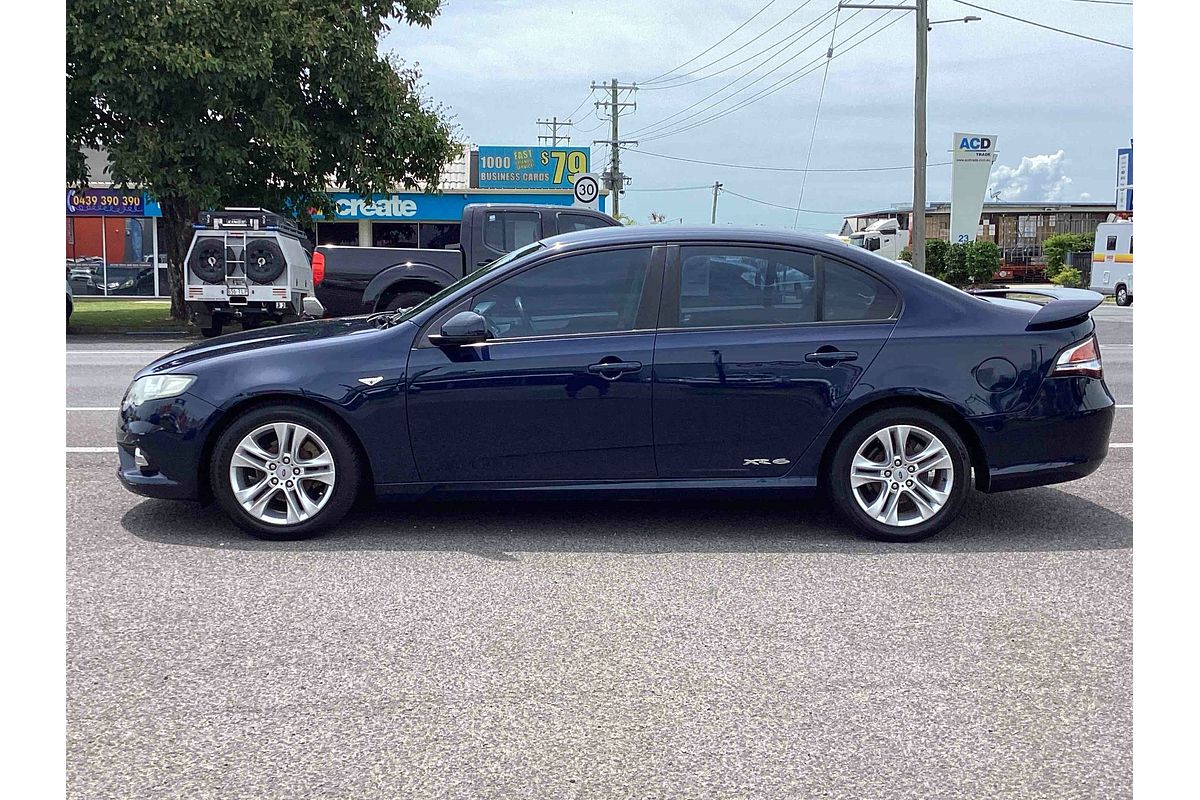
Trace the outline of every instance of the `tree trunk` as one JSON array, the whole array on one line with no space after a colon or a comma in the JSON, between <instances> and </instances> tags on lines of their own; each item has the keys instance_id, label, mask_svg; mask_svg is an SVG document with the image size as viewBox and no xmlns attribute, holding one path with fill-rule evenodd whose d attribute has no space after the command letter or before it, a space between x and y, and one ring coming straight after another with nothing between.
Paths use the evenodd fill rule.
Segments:
<instances>
[{"instance_id":1,"label":"tree trunk","mask_svg":"<svg viewBox=\"0 0 1200 800\"><path fill-rule=\"evenodd\" d=\"M165 196L159 199L163 214L162 218L161 243L167 256L172 319L185 321L189 318L184 295L185 275L184 260L193 235L193 225L198 218L199 208L197 204L189 199L176 196Z\"/></svg>"}]
</instances>

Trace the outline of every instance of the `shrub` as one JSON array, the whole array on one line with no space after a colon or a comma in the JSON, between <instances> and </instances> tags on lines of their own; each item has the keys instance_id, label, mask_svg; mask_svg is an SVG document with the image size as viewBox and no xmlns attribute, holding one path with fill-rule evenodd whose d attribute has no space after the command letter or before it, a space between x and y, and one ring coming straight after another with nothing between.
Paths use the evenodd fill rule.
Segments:
<instances>
[{"instance_id":1,"label":"shrub","mask_svg":"<svg viewBox=\"0 0 1200 800\"><path fill-rule=\"evenodd\" d=\"M899 252L898 259L910 262L912 262L912 252L911 248L906 247Z\"/></svg>"},{"instance_id":2,"label":"shrub","mask_svg":"<svg viewBox=\"0 0 1200 800\"><path fill-rule=\"evenodd\" d=\"M966 269L971 283L975 285L989 283L994 279L994 275L1001 265L1001 251L996 243L988 240L978 240L967 245L966 260Z\"/></svg>"},{"instance_id":3,"label":"shrub","mask_svg":"<svg viewBox=\"0 0 1200 800\"><path fill-rule=\"evenodd\" d=\"M956 287L965 287L970 281L970 273L968 268L967 259L970 247L969 243L956 243L948 247L943 269L940 273L935 273L927 269L930 274Z\"/></svg>"},{"instance_id":4,"label":"shrub","mask_svg":"<svg viewBox=\"0 0 1200 800\"><path fill-rule=\"evenodd\" d=\"M1047 279L1052 281L1064 266L1067 253L1083 251L1090 251L1093 244L1093 237L1086 234L1069 233L1052 235L1043 241L1043 250L1046 260L1046 267L1045 272Z\"/></svg>"},{"instance_id":5,"label":"shrub","mask_svg":"<svg viewBox=\"0 0 1200 800\"><path fill-rule=\"evenodd\" d=\"M1059 269L1051 280L1056 284L1065 287L1074 288L1078 288L1082 287L1083 281L1082 273L1078 269L1068 266L1064 266Z\"/></svg>"},{"instance_id":6,"label":"shrub","mask_svg":"<svg viewBox=\"0 0 1200 800\"><path fill-rule=\"evenodd\" d=\"M946 272L946 258L951 245L947 241L940 239L927 239L925 248L926 268L926 273L940 278Z\"/></svg>"}]
</instances>

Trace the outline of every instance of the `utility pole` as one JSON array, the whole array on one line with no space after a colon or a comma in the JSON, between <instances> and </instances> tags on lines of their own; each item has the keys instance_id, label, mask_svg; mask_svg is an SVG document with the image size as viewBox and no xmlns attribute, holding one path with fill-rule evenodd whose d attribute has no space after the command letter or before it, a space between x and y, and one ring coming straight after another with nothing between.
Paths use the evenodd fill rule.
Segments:
<instances>
[{"instance_id":1,"label":"utility pole","mask_svg":"<svg viewBox=\"0 0 1200 800\"><path fill-rule=\"evenodd\" d=\"M566 144L570 144L570 136L569 132L561 135L557 132L560 126L569 129L573 124L572 120L560 121L556 117L552 117L550 120L538 119L536 124L549 128L550 132L548 135L539 135L538 140L539 144L544 144L548 142L550 146L558 146L561 140Z\"/></svg>"},{"instance_id":2,"label":"utility pole","mask_svg":"<svg viewBox=\"0 0 1200 800\"><path fill-rule=\"evenodd\" d=\"M929 29L928 0L914 0L916 12L914 119L914 161L913 214L910 222L912 262L915 269L923 274L926 270L925 258L926 218L926 188L927 149L926 114L928 63L928 33Z\"/></svg>"},{"instance_id":3,"label":"utility pole","mask_svg":"<svg viewBox=\"0 0 1200 800\"><path fill-rule=\"evenodd\" d=\"M839 8L912 11L916 13L916 48L914 94L914 163L913 206L910 222L911 247L913 268L925 273L925 217L926 193L926 111L928 58L927 37L929 28L928 11L928 0L910 0L914 5L852 3L840 1Z\"/></svg>"},{"instance_id":4,"label":"utility pole","mask_svg":"<svg viewBox=\"0 0 1200 800\"><path fill-rule=\"evenodd\" d=\"M609 144L611 156L609 168L604 175L605 183L611 194L612 202L611 216L618 219L620 212L620 195L628 178L620 170L620 146L637 144L636 140L621 140L619 134L619 123L620 111L625 108L636 108L636 102L623 102L619 100L618 91L625 90L636 91L636 84L623 85L614 77L608 84L591 83L591 90L606 89L610 91L610 99L606 101L599 101L595 103L596 108L606 107L610 116L611 126L611 138L607 140L595 140L593 144Z\"/></svg>"},{"instance_id":5,"label":"utility pole","mask_svg":"<svg viewBox=\"0 0 1200 800\"><path fill-rule=\"evenodd\" d=\"M724 185L718 181L715 181L713 187L713 195L711 219L711 224L715 225L717 216L717 203L719 191Z\"/></svg>"}]
</instances>

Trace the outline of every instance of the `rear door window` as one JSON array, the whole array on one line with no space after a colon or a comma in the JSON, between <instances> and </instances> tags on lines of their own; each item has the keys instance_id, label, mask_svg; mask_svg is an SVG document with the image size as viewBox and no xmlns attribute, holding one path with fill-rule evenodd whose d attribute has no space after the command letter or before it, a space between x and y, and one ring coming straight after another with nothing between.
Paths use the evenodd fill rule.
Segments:
<instances>
[{"instance_id":1,"label":"rear door window","mask_svg":"<svg viewBox=\"0 0 1200 800\"><path fill-rule=\"evenodd\" d=\"M691 328L771 325L817 321L816 264L813 254L777 249L718 245L714 246L684 246L680 252L680 284L679 327Z\"/></svg>"},{"instance_id":2,"label":"rear door window","mask_svg":"<svg viewBox=\"0 0 1200 800\"><path fill-rule=\"evenodd\" d=\"M588 215L575 213L560 213L557 215L558 233L565 233L612 226L601 218Z\"/></svg>"},{"instance_id":3,"label":"rear door window","mask_svg":"<svg viewBox=\"0 0 1200 800\"><path fill-rule=\"evenodd\" d=\"M894 316L898 307L898 299L896 293L884 283L863 271L840 262L825 258L823 262L824 268L824 286L823 321L850 321L887 320Z\"/></svg>"},{"instance_id":4,"label":"rear door window","mask_svg":"<svg viewBox=\"0 0 1200 800\"><path fill-rule=\"evenodd\" d=\"M506 253L536 241L540 238L540 217L537 213L523 212L490 212L486 214L484 226L484 242L487 247L497 252Z\"/></svg>"}]
</instances>

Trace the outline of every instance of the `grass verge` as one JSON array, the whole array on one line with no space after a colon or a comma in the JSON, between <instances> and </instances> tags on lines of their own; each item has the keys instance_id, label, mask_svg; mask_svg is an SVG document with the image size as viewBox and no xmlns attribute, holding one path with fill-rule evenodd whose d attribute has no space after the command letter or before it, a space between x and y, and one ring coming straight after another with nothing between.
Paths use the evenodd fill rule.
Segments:
<instances>
[{"instance_id":1,"label":"grass verge","mask_svg":"<svg viewBox=\"0 0 1200 800\"><path fill-rule=\"evenodd\" d=\"M190 326L170 318L170 300L118 300L99 298L76 298L73 313L67 325L67 333L115 333L160 331L176 333L188 332Z\"/></svg>"}]
</instances>

